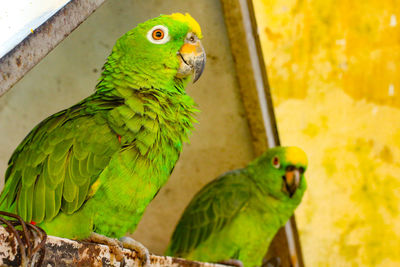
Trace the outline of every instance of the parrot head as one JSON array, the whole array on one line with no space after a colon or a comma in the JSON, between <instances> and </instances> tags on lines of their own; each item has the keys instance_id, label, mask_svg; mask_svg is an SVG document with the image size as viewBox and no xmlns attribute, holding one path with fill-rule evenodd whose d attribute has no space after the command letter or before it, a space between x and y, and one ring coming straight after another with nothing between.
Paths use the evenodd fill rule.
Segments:
<instances>
[{"instance_id":1,"label":"parrot head","mask_svg":"<svg viewBox=\"0 0 400 267\"><path fill-rule=\"evenodd\" d=\"M201 42L202 36L201 30L199 24L188 14L175 13L170 15L162 15L142 23L121 37L114 46L113 51L108 60L110 65L112 61L118 65L119 71L125 74L133 73L132 78L128 81L137 87L150 87L162 89L165 88L173 88L180 84L185 85L191 77L193 82L197 81L201 75L205 66L206 58L205 52Z\"/></svg>"},{"instance_id":2,"label":"parrot head","mask_svg":"<svg viewBox=\"0 0 400 267\"><path fill-rule=\"evenodd\" d=\"M307 168L307 157L304 151L297 147L275 147L268 150L249 165L254 171L255 175L265 183L269 194L279 199L292 198L301 198L306 188L306 182L304 177L304 173Z\"/></svg>"}]
</instances>

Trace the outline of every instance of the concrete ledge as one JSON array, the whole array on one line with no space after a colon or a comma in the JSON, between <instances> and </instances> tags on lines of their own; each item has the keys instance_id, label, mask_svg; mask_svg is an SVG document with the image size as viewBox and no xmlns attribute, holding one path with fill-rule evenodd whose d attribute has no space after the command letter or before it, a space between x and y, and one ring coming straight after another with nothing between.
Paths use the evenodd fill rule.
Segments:
<instances>
[{"instance_id":1,"label":"concrete ledge","mask_svg":"<svg viewBox=\"0 0 400 267\"><path fill-rule=\"evenodd\" d=\"M28 35L24 40L0 59L0 96L8 90L32 68L38 63L54 48L64 39L104 2L106 0L72 0L62 8L48 20L36 29L33 34Z\"/></svg>"}]
</instances>

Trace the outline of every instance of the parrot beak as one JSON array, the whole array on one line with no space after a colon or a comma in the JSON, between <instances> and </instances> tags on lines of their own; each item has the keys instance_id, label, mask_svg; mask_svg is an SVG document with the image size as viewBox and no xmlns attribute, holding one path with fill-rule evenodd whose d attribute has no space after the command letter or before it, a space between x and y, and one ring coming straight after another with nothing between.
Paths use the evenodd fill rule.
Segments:
<instances>
[{"instance_id":1,"label":"parrot beak","mask_svg":"<svg viewBox=\"0 0 400 267\"><path fill-rule=\"evenodd\" d=\"M204 69L206 61L206 55L203 47L200 41L195 34L189 33L185 40L184 44L177 53L178 58L180 61L180 65L177 74L177 78L182 78L192 74L193 76L193 83L197 81L200 77Z\"/></svg>"},{"instance_id":2,"label":"parrot beak","mask_svg":"<svg viewBox=\"0 0 400 267\"><path fill-rule=\"evenodd\" d=\"M285 174L283 177L284 181L284 185L283 190L284 191L289 194L290 197L292 197L299 186L300 182L301 175L301 171L299 169L292 165L289 165L286 169Z\"/></svg>"}]
</instances>

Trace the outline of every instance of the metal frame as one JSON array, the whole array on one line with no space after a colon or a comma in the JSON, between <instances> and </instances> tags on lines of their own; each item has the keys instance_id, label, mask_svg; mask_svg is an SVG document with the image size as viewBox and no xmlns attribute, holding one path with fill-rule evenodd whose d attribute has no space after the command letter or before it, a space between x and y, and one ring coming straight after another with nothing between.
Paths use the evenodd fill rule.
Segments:
<instances>
[{"instance_id":1,"label":"metal frame","mask_svg":"<svg viewBox=\"0 0 400 267\"><path fill-rule=\"evenodd\" d=\"M280 145L280 143L268 81L267 73L262 51L253 7L252 0L221 0L224 11L225 21L227 27L232 53L234 58L238 81L249 124L250 129L253 139L253 147L256 155L259 155L268 148ZM281 258L281 267L303 267L304 265L297 229L294 216L280 229L271 244L265 260L276 257Z\"/></svg>"},{"instance_id":2,"label":"metal frame","mask_svg":"<svg viewBox=\"0 0 400 267\"><path fill-rule=\"evenodd\" d=\"M53 49L64 39L106 0L72 0L62 8L49 19L35 30L32 34L28 35L25 39L0 59L0 97L8 90L26 74L31 69L38 63Z\"/></svg>"}]
</instances>

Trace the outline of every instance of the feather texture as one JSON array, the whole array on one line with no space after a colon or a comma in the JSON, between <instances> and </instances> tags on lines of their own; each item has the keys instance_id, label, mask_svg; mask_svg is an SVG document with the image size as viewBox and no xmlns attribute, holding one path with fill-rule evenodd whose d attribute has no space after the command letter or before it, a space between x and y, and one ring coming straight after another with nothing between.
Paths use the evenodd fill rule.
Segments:
<instances>
[{"instance_id":1,"label":"feather texture","mask_svg":"<svg viewBox=\"0 0 400 267\"><path fill-rule=\"evenodd\" d=\"M194 124L195 103L185 92L185 87L191 76L176 77L180 65L179 58L175 55L183 45L187 35L195 24L197 33L200 28L189 15L174 17L164 15L139 25L118 40L105 64L95 93L71 107L49 117L36 126L17 147L10 160L5 179L5 186L0 197L0 209L17 213L27 221L33 220L49 234L70 238L82 239L88 237L92 231L112 237L119 237L135 229L146 207L167 180L179 156L183 142L187 141ZM168 25L171 38L169 43L161 46L147 41L147 32L158 24Z\"/></svg>"}]
</instances>

